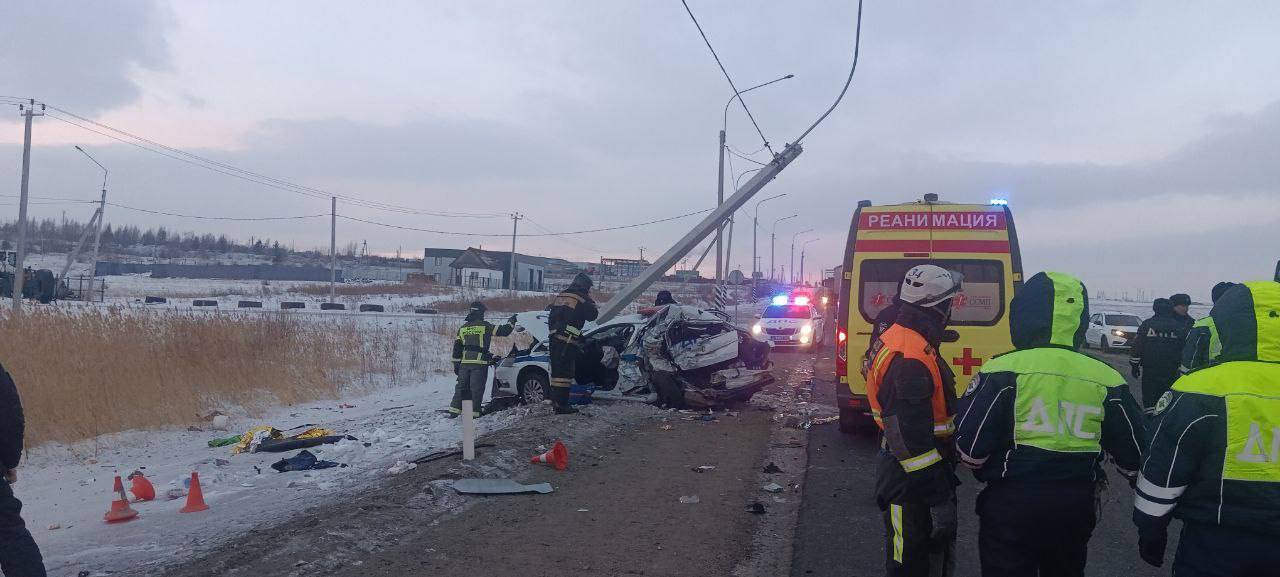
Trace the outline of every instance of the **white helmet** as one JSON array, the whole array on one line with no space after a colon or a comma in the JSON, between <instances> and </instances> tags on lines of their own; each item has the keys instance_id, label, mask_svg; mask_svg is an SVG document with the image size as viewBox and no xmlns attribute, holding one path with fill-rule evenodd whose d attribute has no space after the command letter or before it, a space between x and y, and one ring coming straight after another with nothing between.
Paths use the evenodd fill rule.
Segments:
<instances>
[{"instance_id":1,"label":"white helmet","mask_svg":"<svg viewBox=\"0 0 1280 577\"><path fill-rule=\"evenodd\" d=\"M923 307L933 307L950 299L961 291L961 278L959 273L953 273L939 266L928 264L914 266L906 273L901 288L900 300Z\"/></svg>"}]
</instances>

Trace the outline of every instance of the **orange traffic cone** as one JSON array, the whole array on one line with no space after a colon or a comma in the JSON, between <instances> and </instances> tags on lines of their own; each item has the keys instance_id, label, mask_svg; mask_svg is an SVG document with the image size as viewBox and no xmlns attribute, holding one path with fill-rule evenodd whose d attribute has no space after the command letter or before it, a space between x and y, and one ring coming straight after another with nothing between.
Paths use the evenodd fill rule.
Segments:
<instances>
[{"instance_id":1,"label":"orange traffic cone","mask_svg":"<svg viewBox=\"0 0 1280 577\"><path fill-rule=\"evenodd\" d=\"M136 473L130 476L132 483L130 490L136 501L150 501L154 499L156 494L153 486L147 478L142 473Z\"/></svg>"},{"instance_id":2,"label":"orange traffic cone","mask_svg":"<svg viewBox=\"0 0 1280 577\"><path fill-rule=\"evenodd\" d=\"M556 441L552 449L540 455L532 457L530 462L533 464L539 463L552 465L558 470L564 471L568 467L568 454L567 449L561 441Z\"/></svg>"},{"instance_id":3,"label":"orange traffic cone","mask_svg":"<svg viewBox=\"0 0 1280 577\"><path fill-rule=\"evenodd\" d=\"M138 512L129 507L128 501L123 486L120 476L116 476L114 480L113 492L117 494L118 499L112 501L111 507L104 515L104 521L108 523L115 523L127 521L138 517Z\"/></svg>"},{"instance_id":4,"label":"orange traffic cone","mask_svg":"<svg viewBox=\"0 0 1280 577\"><path fill-rule=\"evenodd\" d=\"M203 511L209 509L208 505L205 503L199 481L198 472L193 472L191 476L190 488L188 493L186 505L180 509L180 512L186 513Z\"/></svg>"}]
</instances>

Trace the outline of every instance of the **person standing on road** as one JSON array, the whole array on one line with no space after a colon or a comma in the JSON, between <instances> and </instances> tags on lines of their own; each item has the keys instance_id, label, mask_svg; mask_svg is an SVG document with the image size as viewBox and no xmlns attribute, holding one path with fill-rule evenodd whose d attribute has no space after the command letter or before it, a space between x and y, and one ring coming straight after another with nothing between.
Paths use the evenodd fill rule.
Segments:
<instances>
[{"instance_id":1,"label":"person standing on road","mask_svg":"<svg viewBox=\"0 0 1280 577\"><path fill-rule=\"evenodd\" d=\"M1190 296L1184 293L1173 294L1169 299L1173 308L1173 312L1176 318L1185 325L1185 329L1189 331L1194 324L1195 320L1189 314L1189 307L1192 302Z\"/></svg>"},{"instance_id":2,"label":"person standing on road","mask_svg":"<svg viewBox=\"0 0 1280 577\"><path fill-rule=\"evenodd\" d=\"M954 374L937 352L950 316L952 298L962 290L960 276L935 265L918 265L907 272L901 287L898 318L872 345L872 363L867 372L867 390L875 421L882 431L881 450L877 459L876 496L886 527L886 573L892 577L939 577L953 575L957 522L955 461L951 442L955 397Z\"/></svg>"},{"instance_id":3,"label":"person standing on road","mask_svg":"<svg viewBox=\"0 0 1280 577\"><path fill-rule=\"evenodd\" d=\"M473 404L473 417L481 417L483 396L488 382L489 366L493 360L490 348L493 336L506 337L514 331L514 316L509 323L496 327L483 319L487 308L482 301L476 301L471 304L463 325L459 328L453 347L453 361L457 382L449 411L450 417L456 417L462 413L462 400L471 400Z\"/></svg>"},{"instance_id":4,"label":"person standing on road","mask_svg":"<svg viewBox=\"0 0 1280 577\"><path fill-rule=\"evenodd\" d=\"M1280 571L1280 399L1280 282L1247 282L1226 290L1211 311L1223 345L1218 362L1192 372L1178 380L1156 405L1157 425L1136 487L1134 519L1139 535L1139 552L1143 560L1158 567L1164 563L1168 526L1174 516L1184 521L1172 573L1180 577L1233 577L1274 576Z\"/></svg>"},{"instance_id":5,"label":"person standing on road","mask_svg":"<svg viewBox=\"0 0 1280 577\"><path fill-rule=\"evenodd\" d=\"M586 322L593 321L598 317L598 309L588 293L593 284L590 277L579 272L568 287L556 296L549 309L550 358L551 370L550 395L556 414L571 414L579 412L569 404L570 389L576 373L576 363L582 352L582 329Z\"/></svg>"},{"instance_id":6,"label":"person standing on road","mask_svg":"<svg viewBox=\"0 0 1280 577\"><path fill-rule=\"evenodd\" d=\"M1197 368L1204 366L1213 361L1220 355L1221 347L1217 330L1211 314L1195 321L1187 336L1186 342L1183 349L1180 373L1185 374ZM1223 294L1236 284L1229 282L1219 282L1213 287L1211 292L1212 302L1216 304Z\"/></svg>"},{"instance_id":7,"label":"person standing on road","mask_svg":"<svg viewBox=\"0 0 1280 577\"><path fill-rule=\"evenodd\" d=\"M1130 356L1131 373L1136 378L1141 378L1141 396L1144 412L1150 414L1156 402L1179 375L1179 367L1188 327L1176 317L1170 299L1158 298L1153 303L1154 315L1141 323L1133 343Z\"/></svg>"},{"instance_id":8,"label":"person standing on road","mask_svg":"<svg viewBox=\"0 0 1280 577\"><path fill-rule=\"evenodd\" d=\"M656 296L654 306L661 306L674 304L678 304L669 290L660 290Z\"/></svg>"},{"instance_id":9,"label":"person standing on road","mask_svg":"<svg viewBox=\"0 0 1280 577\"><path fill-rule=\"evenodd\" d=\"M18 480L17 469L22 454L25 422L19 394L9 373L0 365L0 463L5 471L0 480L0 571L8 577L44 577L46 574L41 553L21 516L22 503L15 496L12 487Z\"/></svg>"},{"instance_id":10,"label":"person standing on road","mask_svg":"<svg viewBox=\"0 0 1280 577\"><path fill-rule=\"evenodd\" d=\"M985 362L959 402L955 442L961 464L974 470L975 478L986 484L978 498L980 560L984 577L1035 576L1083 577L1090 537L1098 519L1097 508L1107 481L1101 466L1105 455L1110 455L1120 471L1133 484L1147 438L1140 409L1123 376L1104 363L1077 352L1084 341L1089 316L1087 289L1078 279L1063 273L1043 272L1030 277L1010 304L1010 333L1015 350Z\"/></svg>"}]
</instances>

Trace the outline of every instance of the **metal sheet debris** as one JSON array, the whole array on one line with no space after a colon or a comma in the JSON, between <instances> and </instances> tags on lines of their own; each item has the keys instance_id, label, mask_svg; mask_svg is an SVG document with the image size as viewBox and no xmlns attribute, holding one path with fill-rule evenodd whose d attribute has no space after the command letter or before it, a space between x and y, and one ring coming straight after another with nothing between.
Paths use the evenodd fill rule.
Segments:
<instances>
[{"instance_id":1,"label":"metal sheet debris","mask_svg":"<svg viewBox=\"0 0 1280 577\"><path fill-rule=\"evenodd\" d=\"M470 478L453 481L452 488L459 493L464 494L522 494L531 493L546 494L555 491L549 483L543 483L532 485L524 485L510 479L489 479Z\"/></svg>"}]
</instances>

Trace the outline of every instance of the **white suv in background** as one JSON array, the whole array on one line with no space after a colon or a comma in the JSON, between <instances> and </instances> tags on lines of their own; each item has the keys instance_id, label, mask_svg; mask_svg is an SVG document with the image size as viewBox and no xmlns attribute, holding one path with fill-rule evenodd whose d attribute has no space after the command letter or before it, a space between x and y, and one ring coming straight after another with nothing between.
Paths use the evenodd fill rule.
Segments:
<instances>
[{"instance_id":1,"label":"white suv in background","mask_svg":"<svg viewBox=\"0 0 1280 577\"><path fill-rule=\"evenodd\" d=\"M1097 347L1104 351L1115 349L1130 349L1142 320L1138 316L1128 313L1103 311L1092 314L1086 331L1085 340L1086 347Z\"/></svg>"}]
</instances>

